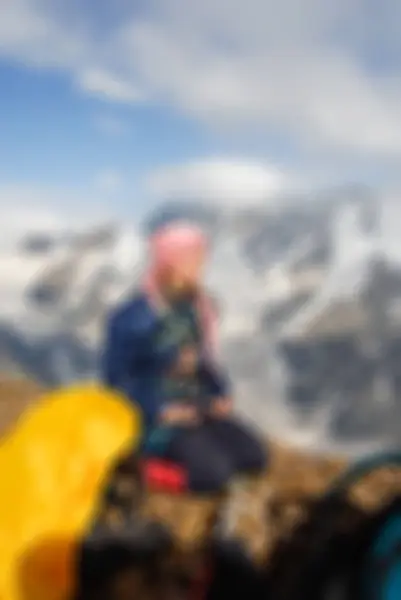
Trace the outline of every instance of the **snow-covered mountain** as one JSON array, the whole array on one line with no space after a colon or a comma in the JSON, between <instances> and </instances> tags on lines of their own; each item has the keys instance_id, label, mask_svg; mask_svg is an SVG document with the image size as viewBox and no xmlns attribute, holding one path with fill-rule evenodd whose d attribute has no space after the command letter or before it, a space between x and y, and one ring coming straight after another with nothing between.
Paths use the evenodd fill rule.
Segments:
<instances>
[{"instance_id":1,"label":"snow-covered mountain","mask_svg":"<svg viewBox=\"0 0 401 600\"><path fill-rule=\"evenodd\" d=\"M393 214L384 224L383 201L377 204L366 191L346 189L312 198L294 198L265 207L230 210L193 203L167 203L152 214L139 228L110 224L87 231L58 234L27 234L13 250L0 255L0 370L27 374L40 381L52 385L95 375L104 318L111 306L134 288L146 260L144 235L159 225L178 218L198 221L207 229L212 240L213 255L208 276L209 283L219 297L222 308L222 338L223 354L234 377L240 406L255 420L268 423L277 435L297 435L300 442L322 444L324 437L332 443L334 433L328 431L327 417L317 436L318 424L310 417L310 428L292 418L291 407L284 410L282 365L277 359L277 341L284 337L300 335L341 298L356 298L369 278L371 259L381 253L395 265L401 264L401 256L393 212L398 203L386 202Z\"/></svg>"},{"instance_id":2,"label":"snow-covered mountain","mask_svg":"<svg viewBox=\"0 0 401 600\"><path fill-rule=\"evenodd\" d=\"M7 362L27 364L11 339L17 339L24 345L52 346L56 339L68 337L69 354L74 343L79 347L97 348L101 332L101 324L110 306L134 286L144 261L144 234L161 224L179 218L195 220L206 228L212 238L214 255L210 272L210 284L217 289L225 308L224 333L246 331L258 321L255 311L268 313L270 307L293 295L293 285L303 287L297 281L296 271L301 269L304 280L309 258L318 274L328 257L329 236L322 234L323 228L328 228L332 204L317 209L312 205L304 210L294 206L273 213L262 208L228 213L221 209L194 203L188 204L170 202L156 210L139 229L108 224L83 232L66 232L62 234L27 234L10 252L0 254L0 312L4 337L7 333L9 341L2 343L2 356L8 356ZM50 379L65 378L67 355L65 351L66 357L59 363ZM42 379L43 375L34 367L35 376ZM315 285L305 283L306 292ZM295 273L292 280L290 270Z\"/></svg>"}]
</instances>

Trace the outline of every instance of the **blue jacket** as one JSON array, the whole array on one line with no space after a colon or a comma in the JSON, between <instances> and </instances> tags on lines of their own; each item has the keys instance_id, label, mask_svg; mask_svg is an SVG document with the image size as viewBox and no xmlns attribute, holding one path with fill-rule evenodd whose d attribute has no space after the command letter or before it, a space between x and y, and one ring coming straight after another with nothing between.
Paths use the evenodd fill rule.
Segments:
<instances>
[{"instance_id":1,"label":"blue jacket","mask_svg":"<svg viewBox=\"0 0 401 600\"><path fill-rule=\"evenodd\" d=\"M178 344L162 348L155 344L160 318L144 294L140 294L119 307L110 315L106 327L106 339L101 364L101 378L107 386L120 391L140 406L143 414L146 429L151 428L155 423L160 410L165 406L167 399L164 395L162 380L163 375L176 359L179 349ZM216 369L205 362L199 367L198 375L206 392L210 398L227 395L229 391L228 380Z\"/></svg>"}]
</instances>

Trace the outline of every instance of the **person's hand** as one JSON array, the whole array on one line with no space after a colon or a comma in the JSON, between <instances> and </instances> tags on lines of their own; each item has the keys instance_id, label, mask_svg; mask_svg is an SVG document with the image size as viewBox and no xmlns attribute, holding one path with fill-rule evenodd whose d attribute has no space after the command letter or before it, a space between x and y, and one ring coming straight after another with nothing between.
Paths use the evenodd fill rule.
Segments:
<instances>
[{"instance_id":1,"label":"person's hand","mask_svg":"<svg viewBox=\"0 0 401 600\"><path fill-rule=\"evenodd\" d=\"M226 417L232 413L233 407L233 402L231 398L227 397L222 397L214 400L211 405L210 410L210 415L216 418L222 418Z\"/></svg>"},{"instance_id":2,"label":"person's hand","mask_svg":"<svg viewBox=\"0 0 401 600\"><path fill-rule=\"evenodd\" d=\"M179 403L173 403L165 408L160 415L160 420L163 424L170 425L176 425L180 424L187 425L194 425L198 423L198 413L195 407Z\"/></svg>"}]
</instances>

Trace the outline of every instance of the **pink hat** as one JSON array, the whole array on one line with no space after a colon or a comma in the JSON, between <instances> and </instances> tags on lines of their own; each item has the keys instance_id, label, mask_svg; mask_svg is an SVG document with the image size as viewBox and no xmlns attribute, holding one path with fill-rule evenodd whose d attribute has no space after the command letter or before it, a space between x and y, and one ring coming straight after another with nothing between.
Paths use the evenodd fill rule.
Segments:
<instances>
[{"instance_id":1,"label":"pink hat","mask_svg":"<svg viewBox=\"0 0 401 600\"><path fill-rule=\"evenodd\" d=\"M202 256L206 254L208 247L208 241L206 236L200 228L195 225L184 223L173 223L165 226L153 234L150 239L150 255L152 267L158 270L168 267L179 267L184 262L186 257L190 258L194 256Z\"/></svg>"}]
</instances>

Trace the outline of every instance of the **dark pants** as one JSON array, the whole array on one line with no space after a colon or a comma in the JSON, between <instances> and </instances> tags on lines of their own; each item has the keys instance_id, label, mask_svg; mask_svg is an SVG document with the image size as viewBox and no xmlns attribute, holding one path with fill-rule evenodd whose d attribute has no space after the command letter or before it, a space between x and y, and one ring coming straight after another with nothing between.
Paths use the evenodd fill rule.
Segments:
<instances>
[{"instance_id":1,"label":"dark pants","mask_svg":"<svg viewBox=\"0 0 401 600\"><path fill-rule=\"evenodd\" d=\"M261 472L267 465L267 456L263 443L243 424L233 420L214 419L207 422L196 428L179 429L169 443L165 454L166 458L184 466L188 473L190 489L195 492L216 492L224 489L232 476L241 473Z\"/></svg>"}]
</instances>

